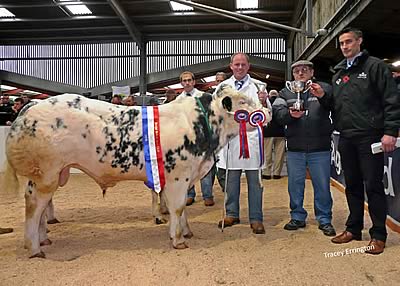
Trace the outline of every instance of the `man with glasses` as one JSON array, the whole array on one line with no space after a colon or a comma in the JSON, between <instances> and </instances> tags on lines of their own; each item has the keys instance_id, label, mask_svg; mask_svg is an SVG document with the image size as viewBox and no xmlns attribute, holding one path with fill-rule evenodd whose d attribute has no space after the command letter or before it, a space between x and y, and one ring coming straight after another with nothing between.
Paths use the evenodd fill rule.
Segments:
<instances>
[{"instance_id":1,"label":"man with glasses","mask_svg":"<svg viewBox=\"0 0 400 286\"><path fill-rule=\"evenodd\" d=\"M193 73L189 71L184 71L180 76L180 82L184 90L176 99L187 97L200 97L203 93L203 92L195 88L195 78ZM215 168L212 168L206 176L201 179L201 189L204 202L205 206L213 206L215 203L213 198L213 194L212 190L214 182L215 172ZM196 193L194 186L188 190L188 195L186 205L189 206L193 204L195 200Z\"/></svg>"},{"instance_id":2,"label":"man with glasses","mask_svg":"<svg viewBox=\"0 0 400 286\"><path fill-rule=\"evenodd\" d=\"M306 172L307 167L311 175L314 192L314 206L315 216L319 224L319 228L326 236L334 236L336 233L331 223L332 217L332 200L330 190L330 162L331 156L330 152L331 142L332 123L329 117L330 110L321 106L317 98L313 96L315 89L322 89L325 93L330 94L332 90L330 84L313 82L310 86L306 86L309 90L301 93L301 102L304 108L300 110L295 109L293 105L296 102L297 94L285 88L281 91L279 97L273 102L273 116L276 121L282 125L286 125L285 135L287 140L287 147L288 189L290 200L290 210L291 219L284 227L285 230L293 231L306 226L307 211L303 207ZM314 75L313 63L305 60L301 60L294 63L291 67L295 81L300 81L304 83L312 79Z\"/></svg>"}]
</instances>

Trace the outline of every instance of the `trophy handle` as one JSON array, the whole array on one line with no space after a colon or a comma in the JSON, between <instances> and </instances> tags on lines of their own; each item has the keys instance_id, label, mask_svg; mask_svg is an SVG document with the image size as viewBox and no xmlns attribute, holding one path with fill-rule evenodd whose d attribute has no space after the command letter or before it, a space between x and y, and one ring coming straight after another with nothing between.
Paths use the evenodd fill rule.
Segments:
<instances>
[{"instance_id":1,"label":"trophy handle","mask_svg":"<svg viewBox=\"0 0 400 286\"><path fill-rule=\"evenodd\" d=\"M286 81L285 86L286 84L286 88L290 91L293 92L291 86L291 82L290 81Z\"/></svg>"},{"instance_id":2,"label":"trophy handle","mask_svg":"<svg viewBox=\"0 0 400 286\"><path fill-rule=\"evenodd\" d=\"M305 84L305 88L306 87L304 91L302 92L305 93L306 92L311 88L312 80L308 80Z\"/></svg>"}]
</instances>

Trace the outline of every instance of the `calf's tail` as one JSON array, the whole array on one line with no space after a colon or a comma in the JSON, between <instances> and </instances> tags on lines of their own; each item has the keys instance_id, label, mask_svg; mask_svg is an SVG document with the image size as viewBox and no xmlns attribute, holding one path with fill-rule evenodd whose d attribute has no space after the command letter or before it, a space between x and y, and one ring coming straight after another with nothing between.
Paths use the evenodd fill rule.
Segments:
<instances>
[{"instance_id":1,"label":"calf's tail","mask_svg":"<svg viewBox=\"0 0 400 286\"><path fill-rule=\"evenodd\" d=\"M16 170L12 167L8 161L6 159L5 165L5 169L4 167L5 172L3 175L3 179L0 185L2 191L9 193L13 192L17 192L19 189L19 183L18 178L16 174Z\"/></svg>"}]
</instances>

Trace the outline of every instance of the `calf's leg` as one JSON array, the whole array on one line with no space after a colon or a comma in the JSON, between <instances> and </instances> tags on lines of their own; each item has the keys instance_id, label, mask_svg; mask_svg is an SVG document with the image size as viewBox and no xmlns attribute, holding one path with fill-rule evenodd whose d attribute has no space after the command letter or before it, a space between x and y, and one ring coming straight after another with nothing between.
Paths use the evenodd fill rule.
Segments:
<instances>
[{"instance_id":1,"label":"calf's leg","mask_svg":"<svg viewBox=\"0 0 400 286\"><path fill-rule=\"evenodd\" d=\"M152 216L154 217L156 225L157 224L163 224L167 222L167 220L163 218L162 214L160 210L161 206L158 203L158 198L159 194L157 192L153 191L151 191L152 193ZM160 202L161 204L161 201Z\"/></svg>"},{"instance_id":2,"label":"calf's leg","mask_svg":"<svg viewBox=\"0 0 400 286\"><path fill-rule=\"evenodd\" d=\"M55 183L55 187L50 187L39 189L36 186L34 182L29 182L28 186L25 193L25 247L29 249L31 253L30 258L37 257L41 258L45 258L45 254L40 248L40 241L44 242L44 245L49 244L47 241L46 225L45 220L45 210L49 203L57 186Z\"/></svg>"},{"instance_id":3,"label":"calf's leg","mask_svg":"<svg viewBox=\"0 0 400 286\"><path fill-rule=\"evenodd\" d=\"M164 190L167 204L170 215L170 237L172 240L172 244L174 248L179 249L183 249L188 247L185 242L184 234L183 232L184 230L181 224L181 218L184 213L185 205L186 207L186 202L187 190L188 186L180 186L180 188L172 187L173 188L166 187Z\"/></svg>"},{"instance_id":4,"label":"calf's leg","mask_svg":"<svg viewBox=\"0 0 400 286\"><path fill-rule=\"evenodd\" d=\"M60 223L60 222L55 216L53 200L51 199L46 209L46 213L47 221L48 224L53 224Z\"/></svg>"}]
</instances>

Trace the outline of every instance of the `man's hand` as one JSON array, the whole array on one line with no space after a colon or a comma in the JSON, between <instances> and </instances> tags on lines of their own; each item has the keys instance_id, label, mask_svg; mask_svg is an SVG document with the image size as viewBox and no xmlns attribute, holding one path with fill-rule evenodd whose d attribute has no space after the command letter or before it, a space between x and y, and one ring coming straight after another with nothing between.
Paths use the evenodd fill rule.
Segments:
<instances>
[{"instance_id":1,"label":"man's hand","mask_svg":"<svg viewBox=\"0 0 400 286\"><path fill-rule=\"evenodd\" d=\"M289 113L291 117L295 118L299 118L303 116L305 112L306 111L298 111L293 108L294 107L289 107Z\"/></svg>"},{"instance_id":2,"label":"man's hand","mask_svg":"<svg viewBox=\"0 0 400 286\"><path fill-rule=\"evenodd\" d=\"M393 136L387 135L385 135L381 138L382 148L384 152L390 152L394 151L397 138Z\"/></svg>"},{"instance_id":3,"label":"man's hand","mask_svg":"<svg viewBox=\"0 0 400 286\"><path fill-rule=\"evenodd\" d=\"M310 93L319 98L323 97L325 94L325 93L321 86L317 83L312 83L310 86Z\"/></svg>"}]
</instances>

